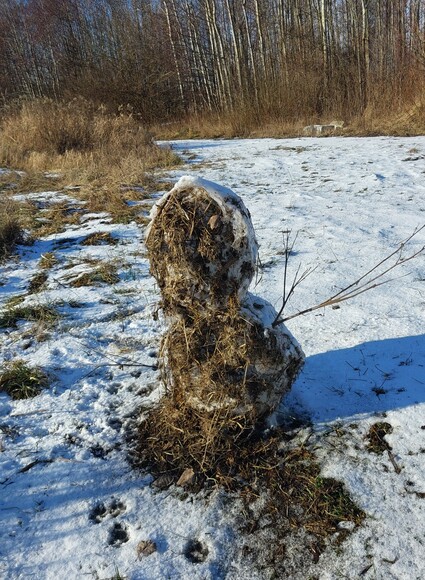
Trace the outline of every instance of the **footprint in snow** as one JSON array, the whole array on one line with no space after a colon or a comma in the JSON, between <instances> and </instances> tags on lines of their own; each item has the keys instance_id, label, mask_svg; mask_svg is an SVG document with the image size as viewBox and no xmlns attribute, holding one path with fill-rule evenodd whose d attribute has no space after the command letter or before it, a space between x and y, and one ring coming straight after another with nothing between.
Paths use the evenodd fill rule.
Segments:
<instances>
[{"instance_id":1,"label":"footprint in snow","mask_svg":"<svg viewBox=\"0 0 425 580\"><path fill-rule=\"evenodd\" d=\"M183 552L186 559L193 563L200 563L204 562L207 558L209 551L207 545L198 540L190 539L186 545Z\"/></svg>"},{"instance_id":2,"label":"footprint in snow","mask_svg":"<svg viewBox=\"0 0 425 580\"><path fill-rule=\"evenodd\" d=\"M108 544L115 547L118 547L125 543L129 540L129 536L126 525L122 523L115 523L111 529L109 533Z\"/></svg>"},{"instance_id":3,"label":"footprint in snow","mask_svg":"<svg viewBox=\"0 0 425 580\"><path fill-rule=\"evenodd\" d=\"M98 524L104 519L108 517L114 518L118 516L123 513L126 509L126 505L122 502L114 498L108 506L101 502L95 505L92 509L89 515L89 519L94 522L92 523Z\"/></svg>"}]
</instances>

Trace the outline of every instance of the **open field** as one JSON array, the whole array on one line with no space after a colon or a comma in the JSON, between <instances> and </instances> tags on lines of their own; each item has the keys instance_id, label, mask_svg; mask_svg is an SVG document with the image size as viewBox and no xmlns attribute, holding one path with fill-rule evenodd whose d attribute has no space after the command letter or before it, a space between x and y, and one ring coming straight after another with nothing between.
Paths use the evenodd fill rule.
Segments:
<instances>
[{"instance_id":1,"label":"open field","mask_svg":"<svg viewBox=\"0 0 425 580\"><path fill-rule=\"evenodd\" d=\"M53 177L48 191L0 191L0 196L32 207L39 234L31 246L18 246L18 254L0 265L0 359L2 376L15 365L39 395L21 400L0 391L0 576L6 578L123 578L139 580L170 578L262 580L272 578L332 580L342 578L417 580L424 578L425 510L425 260L423 255L391 273L393 281L336 307L293 318L286 324L306 352L306 366L270 424L292 423L289 445L317 455L323 476L342 481L366 517L358 527L343 518L319 554L316 536L302 529L290 529L281 538L262 508L260 496L241 524L242 501L218 488L195 495L132 468L127 458L135 425L162 396L156 360L164 322L155 315L160 294L149 272L143 235L150 207L163 191L129 192L125 204L131 211L124 220L109 212L100 195L97 205L89 204L70 183L57 189ZM173 182L183 174L199 175L235 190L250 210L260 248L261 263L254 291L278 308L283 294L283 232L290 230L299 235L290 261L290 275L300 268L317 267L295 293L284 314L288 316L322 301L378 263L425 221L425 137L331 138L177 141L171 144L185 164L158 177ZM404 250L408 254L424 245L424 230ZM271 563L269 545L280 547L280 559Z\"/></svg>"}]
</instances>

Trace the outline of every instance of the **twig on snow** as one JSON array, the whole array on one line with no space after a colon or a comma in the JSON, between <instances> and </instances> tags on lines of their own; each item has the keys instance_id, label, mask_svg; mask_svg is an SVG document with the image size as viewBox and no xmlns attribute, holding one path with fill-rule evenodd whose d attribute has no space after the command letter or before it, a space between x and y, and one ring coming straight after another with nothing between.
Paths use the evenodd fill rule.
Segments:
<instances>
[{"instance_id":1,"label":"twig on snow","mask_svg":"<svg viewBox=\"0 0 425 580\"><path fill-rule=\"evenodd\" d=\"M288 302L295 290L312 272L316 270L317 266L308 268L300 274L301 265L299 265L296 272L288 292L287 288L288 268L289 259L298 236L298 231L293 240L290 239L291 232L290 230L282 231L284 239L284 265L283 288L282 305L272 325L274 327L276 326Z\"/></svg>"},{"instance_id":2,"label":"twig on snow","mask_svg":"<svg viewBox=\"0 0 425 580\"><path fill-rule=\"evenodd\" d=\"M338 292L321 303L305 309L285 318L280 318L289 297L283 296L283 306L279 312L273 323L273 327L299 316L309 313L322 308L340 303L355 297L374 288L376 288L394 280L395 278L380 280L389 272L423 254L425 250L425 245L421 246L418 250L407 256L403 257L403 251L406 245L420 232L425 229L425 224L420 227L415 228L412 234L405 239L394 251L365 273L352 283L343 288ZM302 280L297 281L298 268L292 286L297 286ZM286 278L286 263L284 275ZM396 261L390 263L394 257ZM286 288L286 280L283 287ZM380 271L383 266L385 269Z\"/></svg>"}]
</instances>

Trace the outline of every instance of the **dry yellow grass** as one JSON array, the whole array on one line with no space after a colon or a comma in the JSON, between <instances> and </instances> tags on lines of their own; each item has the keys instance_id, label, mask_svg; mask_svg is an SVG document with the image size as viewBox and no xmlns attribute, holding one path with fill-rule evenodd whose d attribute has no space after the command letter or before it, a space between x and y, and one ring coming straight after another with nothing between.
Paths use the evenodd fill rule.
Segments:
<instances>
[{"instance_id":1,"label":"dry yellow grass","mask_svg":"<svg viewBox=\"0 0 425 580\"><path fill-rule=\"evenodd\" d=\"M12 252L15 245L23 240L23 232L21 228L19 217L19 209L18 205L0 193L0 261L8 256Z\"/></svg>"},{"instance_id":2,"label":"dry yellow grass","mask_svg":"<svg viewBox=\"0 0 425 580\"><path fill-rule=\"evenodd\" d=\"M73 191L73 196L84 200L84 210L89 211L108 211L116 221L126 222L134 219L138 212L138 208L129 204L129 200L142 199L148 195L146 191L152 189L153 175L156 169L176 165L181 160L168 148L160 148L152 141L152 137L135 117L124 111L116 115L83 99L75 99L67 103L61 103L46 99L41 99L14 106L4 113L0 123L0 167L7 167L11 170L0 175L0 193L7 202L2 202L0 212L0 258L8 254L19 239L21 226L31 230L37 237L63 231L68 224L79 220L79 209L71 206L66 202L56 204L47 209L41 209L30 202L12 205L8 193L59 190L68 185L78 186ZM140 189L141 184L146 186L145 190Z\"/></svg>"},{"instance_id":3,"label":"dry yellow grass","mask_svg":"<svg viewBox=\"0 0 425 580\"><path fill-rule=\"evenodd\" d=\"M383 102L382 93L373 97L362 115L353 115L351 111L338 109L323 116L307 116L300 112L299 116L290 117L282 110L282 116L274 115L258 115L242 107L235 112L227 114L194 114L173 122L154 125L149 128L157 139L216 138L228 138L239 137L262 138L273 137L277 138L303 136L302 127L313 124L329 124L333 118L341 118L345 121L344 135L357 136L390 135L420 135L425 133L425 91L421 96L411 100L401 100L396 108L388 96L387 102Z\"/></svg>"},{"instance_id":4,"label":"dry yellow grass","mask_svg":"<svg viewBox=\"0 0 425 580\"><path fill-rule=\"evenodd\" d=\"M97 107L84 99L75 99L67 103L60 103L45 99L25 103L18 107L10 109L0 124L0 165L22 170L26 172L25 180L43 179L45 172L54 172L60 175L56 177L57 183L68 183L116 186L122 184L138 184L146 181L146 174L158 167L170 166L178 162L177 157L168 149L161 149L153 143L151 135L147 131L132 115L124 112L117 115L109 114L104 107Z\"/></svg>"}]
</instances>

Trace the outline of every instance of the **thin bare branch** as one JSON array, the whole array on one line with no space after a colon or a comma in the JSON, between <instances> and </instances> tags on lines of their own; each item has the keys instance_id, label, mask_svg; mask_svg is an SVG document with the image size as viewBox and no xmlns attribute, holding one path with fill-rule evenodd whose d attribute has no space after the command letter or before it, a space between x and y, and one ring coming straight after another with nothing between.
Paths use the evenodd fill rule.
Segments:
<instances>
[{"instance_id":1,"label":"thin bare branch","mask_svg":"<svg viewBox=\"0 0 425 580\"><path fill-rule=\"evenodd\" d=\"M343 288L338 292L322 302L284 318L280 318L287 303L289 297L293 291L292 286L288 296L284 296L283 305L273 323L273 327L299 316L309 313L322 308L340 303L353 298L368 291L395 280L397 278L376 281L381 279L392 270L409 262L425 252L425 245L421 246L418 250L407 256L403 257L402 253L408 243L420 232L425 229L425 224L420 227L415 228L412 234L399 244L399 246L391 253L353 282ZM299 268L298 269L293 284L298 285L304 278L297 279ZM387 263L397 255L397 257L393 263ZM386 265L384 270L380 272L380 268L385 264Z\"/></svg>"},{"instance_id":2,"label":"thin bare branch","mask_svg":"<svg viewBox=\"0 0 425 580\"><path fill-rule=\"evenodd\" d=\"M351 284L341 290L330 299L332 299L342 294L347 290L357 285L368 276L373 272L380 268L383 264L387 262L396 255L401 253L407 243L421 231L425 228L425 224L420 227L417 227L410 236L400 243L398 247L394 251L382 260L372 268ZM393 268L390 268L378 276L379 277L388 271ZM422 253L423 248L420 249L418 253Z\"/></svg>"},{"instance_id":3,"label":"thin bare branch","mask_svg":"<svg viewBox=\"0 0 425 580\"><path fill-rule=\"evenodd\" d=\"M317 267L312 268L308 268L300 274L301 265L299 265L296 272L290 287L289 292L287 292L287 286L288 268L289 258L293 250L296 241L298 237L298 231L291 242L290 240L291 230L282 231L283 235L284 245L284 265L283 286L282 305L272 324L274 328L279 320L290 298L294 292L297 286L301 284Z\"/></svg>"}]
</instances>

